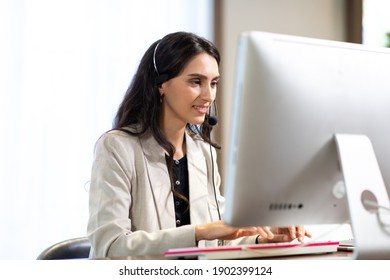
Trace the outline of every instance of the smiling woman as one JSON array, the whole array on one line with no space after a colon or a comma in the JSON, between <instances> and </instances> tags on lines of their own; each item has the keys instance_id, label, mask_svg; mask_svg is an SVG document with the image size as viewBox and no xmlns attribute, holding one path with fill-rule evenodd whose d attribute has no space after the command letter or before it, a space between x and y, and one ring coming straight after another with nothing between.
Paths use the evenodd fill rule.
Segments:
<instances>
[{"instance_id":1,"label":"smiling woman","mask_svg":"<svg viewBox=\"0 0 390 280\"><path fill-rule=\"evenodd\" d=\"M219 77L219 52L211 42L193 33L183 32L175 32L167 35L150 46L145 53L117 113L113 129L101 136L97 144L91 180L90 199L90 216L88 228L88 235L92 243L91 257L95 258L137 255L156 255L175 247L195 246L199 242L204 243L205 239L216 239L227 233L231 234L236 231L219 223L218 204L223 205L223 200L219 193L220 178L217 169L214 145L209 138L212 127L207 121L206 114L216 96L217 84ZM197 224L210 224L222 233L205 238L204 232L212 231L210 226L197 227ZM209 172L215 166L216 172Z\"/></svg>"}]
</instances>

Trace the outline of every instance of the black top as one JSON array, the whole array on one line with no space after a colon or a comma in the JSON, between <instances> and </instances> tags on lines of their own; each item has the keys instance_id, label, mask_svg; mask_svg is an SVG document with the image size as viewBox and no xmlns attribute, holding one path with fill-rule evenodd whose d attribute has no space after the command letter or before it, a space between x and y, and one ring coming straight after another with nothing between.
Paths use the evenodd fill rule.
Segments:
<instances>
[{"instance_id":1,"label":"black top","mask_svg":"<svg viewBox=\"0 0 390 280\"><path fill-rule=\"evenodd\" d=\"M174 160L173 175L174 183L174 187L176 191L187 199L186 201L176 195L175 194L174 199L176 222L177 227L184 225L190 224L190 220L189 197L189 183L188 178L187 157L185 156L179 160Z\"/></svg>"}]
</instances>

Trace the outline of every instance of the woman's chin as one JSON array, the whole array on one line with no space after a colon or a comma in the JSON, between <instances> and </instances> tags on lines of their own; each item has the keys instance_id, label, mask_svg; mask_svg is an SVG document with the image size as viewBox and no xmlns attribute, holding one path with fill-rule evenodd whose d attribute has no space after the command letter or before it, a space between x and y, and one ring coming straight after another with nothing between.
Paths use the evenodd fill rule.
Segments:
<instances>
[{"instance_id":1,"label":"woman's chin","mask_svg":"<svg viewBox=\"0 0 390 280\"><path fill-rule=\"evenodd\" d=\"M201 117L197 118L194 118L190 123L195 125L199 125L203 124L203 123L205 119L204 117L199 118Z\"/></svg>"}]
</instances>

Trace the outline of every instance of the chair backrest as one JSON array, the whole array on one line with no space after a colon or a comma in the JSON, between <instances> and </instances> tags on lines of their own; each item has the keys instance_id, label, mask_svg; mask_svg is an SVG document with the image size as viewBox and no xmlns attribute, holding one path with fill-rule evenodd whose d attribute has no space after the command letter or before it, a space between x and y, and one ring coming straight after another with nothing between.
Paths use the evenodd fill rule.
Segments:
<instances>
[{"instance_id":1,"label":"chair backrest","mask_svg":"<svg viewBox=\"0 0 390 280\"><path fill-rule=\"evenodd\" d=\"M42 252L40 254L37 258L37 260L48 260L71 259L84 259L89 257L89 253L91 248L90 242L87 237L78 237L80 238L75 238L62 241L55 244L49 247Z\"/></svg>"}]
</instances>

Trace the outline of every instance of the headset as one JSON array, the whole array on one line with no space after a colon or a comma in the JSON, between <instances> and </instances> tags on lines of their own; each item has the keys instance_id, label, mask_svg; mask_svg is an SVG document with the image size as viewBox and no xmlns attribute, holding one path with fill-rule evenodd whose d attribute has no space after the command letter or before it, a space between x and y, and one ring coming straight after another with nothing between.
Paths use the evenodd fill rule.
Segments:
<instances>
[{"instance_id":1,"label":"headset","mask_svg":"<svg viewBox=\"0 0 390 280\"><path fill-rule=\"evenodd\" d=\"M159 73L156 61L156 53L159 46L162 40L161 38L156 45L154 49L153 56L153 63L154 69L157 75L155 82L156 85L159 85L164 82L168 80L169 80L170 76L168 73L161 74ZM214 193L214 197L217 209L218 215L219 220L222 220L218 202L215 183L214 176L215 171L212 147L211 142L211 129L209 130L210 152L212 168L211 173L212 171L212 181ZM209 107L209 111L206 116L208 125L213 126L214 126L218 123L217 110L217 106L215 100L214 100L212 106L213 104L214 110L214 115L211 115L211 106ZM195 129L199 132L199 127L196 125L194 125Z\"/></svg>"},{"instance_id":2,"label":"headset","mask_svg":"<svg viewBox=\"0 0 390 280\"><path fill-rule=\"evenodd\" d=\"M159 73L156 62L156 55L157 49L162 40L161 38L156 45L154 49L153 58L153 64L155 71L157 75L156 79L155 80L155 84L158 85L159 85L166 81L170 79L170 77L169 73L162 73L164 74Z\"/></svg>"}]
</instances>

